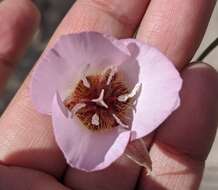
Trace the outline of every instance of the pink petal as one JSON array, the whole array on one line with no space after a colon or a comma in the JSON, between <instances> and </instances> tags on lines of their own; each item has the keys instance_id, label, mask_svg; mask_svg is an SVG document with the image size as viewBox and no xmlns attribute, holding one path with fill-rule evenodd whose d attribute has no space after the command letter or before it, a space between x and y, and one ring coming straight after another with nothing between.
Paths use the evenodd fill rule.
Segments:
<instances>
[{"instance_id":1,"label":"pink petal","mask_svg":"<svg viewBox=\"0 0 218 190\"><path fill-rule=\"evenodd\" d=\"M150 133L158 127L174 110L178 108L180 102L179 93L182 86L182 80L178 72L170 60L165 57L160 51L155 48L139 42L135 40L132 39L122 40L122 42L128 47L133 46L131 47L137 46L138 50L134 50L133 54L138 53L138 55L136 55L136 59L140 67L138 79L142 84L142 88L138 99L137 106L132 125L132 130L134 133L132 140L140 138L145 136ZM129 75L135 74L129 71Z\"/></svg>"},{"instance_id":2,"label":"pink petal","mask_svg":"<svg viewBox=\"0 0 218 190\"><path fill-rule=\"evenodd\" d=\"M126 40L119 40L109 35L103 35L107 38L112 42L114 46L115 46L128 56L128 58L118 66L118 70L122 73L124 80L128 85L129 89L133 89L135 85L139 82L139 77L138 79L139 73L139 69L140 71L139 65L136 59L139 49L137 45L135 43L128 45L122 42ZM135 41L137 40L132 40Z\"/></svg>"},{"instance_id":3,"label":"pink petal","mask_svg":"<svg viewBox=\"0 0 218 190\"><path fill-rule=\"evenodd\" d=\"M86 171L94 171L103 169L107 167L124 153L124 151L129 141L130 135L130 131L125 131L118 128L114 130L102 132L94 132L90 130L83 126L76 117L71 118L69 114L64 107L59 95L55 95L53 100L52 113L52 118L54 130L55 138L67 161L67 162L71 167Z\"/></svg>"},{"instance_id":4,"label":"pink petal","mask_svg":"<svg viewBox=\"0 0 218 190\"><path fill-rule=\"evenodd\" d=\"M37 110L42 113L47 114L51 114L51 109L52 99L56 91L59 91L62 98L66 97L70 90L72 90L76 83L84 74L83 72L89 67L88 73L92 73L97 71L100 72L104 69L110 65L115 64L120 64L127 59L127 55L114 46L111 42L109 38L106 38L101 34L94 32L83 32L83 33L64 35L66 36L61 37L54 47L49 50L43 55L38 64L35 68L32 75L31 90L31 95L33 103Z\"/></svg>"}]
</instances>

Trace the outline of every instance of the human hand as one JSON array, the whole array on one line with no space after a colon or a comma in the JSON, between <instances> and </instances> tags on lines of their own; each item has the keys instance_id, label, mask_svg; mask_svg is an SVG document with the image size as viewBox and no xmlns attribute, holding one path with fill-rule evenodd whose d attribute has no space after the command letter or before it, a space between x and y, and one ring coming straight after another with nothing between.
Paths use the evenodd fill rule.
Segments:
<instances>
[{"instance_id":1,"label":"human hand","mask_svg":"<svg viewBox=\"0 0 218 190\"><path fill-rule=\"evenodd\" d=\"M7 190L46 189L58 190L75 189L118 189L123 190L143 189L162 190L179 189L190 190L197 189L201 180L205 160L212 144L216 131L218 108L218 80L217 73L208 65L199 63L187 67L200 42L215 4L215 0L191 0L187 1L177 0L173 1L161 0L152 0L148 8L148 0L136 0L132 1L120 0L78 0L63 21L52 38L48 46L49 48L63 34L88 30L92 30L105 33L109 33L119 38L129 37L133 35L143 16L144 16L136 38L157 47L171 59L182 73L184 83L181 95L181 105L154 134L150 135L144 139L150 149L150 153L153 163L153 170L154 176L147 176L145 171L127 158L122 157L108 168L102 171L86 173L67 167L65 160L54 140L50 118L37 113L32 106L28 93L29 76L1 118L0 123L0 159L2 166L0 166L0 189ZM5 81L11 67L7 68L8 63L15 63L22 53L38 22L39 17L36 9L30 0L17 0L16 5L14 0L5 0L0 5L0 21L1 25L0 32L1 39L0 46L0 75L1 81ZM25 32L28 28L29 35Z\"/></svg>"}]
</instances>

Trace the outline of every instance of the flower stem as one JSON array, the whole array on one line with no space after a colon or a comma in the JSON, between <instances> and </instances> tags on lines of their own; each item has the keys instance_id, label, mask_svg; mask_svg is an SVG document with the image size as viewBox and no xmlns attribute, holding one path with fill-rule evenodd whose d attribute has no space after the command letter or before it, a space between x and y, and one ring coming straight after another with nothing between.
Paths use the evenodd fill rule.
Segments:
<instances>
[{"instance_id":1,"label":"flower stem","mask_svg":"<svg viewBox=\"0 0 218 190\"><path fill-rule=\"evenodd\" d=\"M218 38L216 38L203 52L197 59L196 62L200 62L204 60L204 58L208 56L216 47L218 44Z\"/></svg>"}]
</instances>

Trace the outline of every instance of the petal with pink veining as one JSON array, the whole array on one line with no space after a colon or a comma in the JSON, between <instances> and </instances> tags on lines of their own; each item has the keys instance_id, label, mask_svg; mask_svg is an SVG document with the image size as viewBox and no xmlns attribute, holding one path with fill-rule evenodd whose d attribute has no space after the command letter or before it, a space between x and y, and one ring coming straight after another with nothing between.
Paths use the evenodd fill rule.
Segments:
<instances>
[{"instance_id":1,"label":"petal with pink veining","mask_svg":"<svg viewBox=\"0 0 218 190\"><path fill-rule=\"evenodd\" d=\"M70 114L63 105L63 104L59 95L55 95L53 99L52 114L52 118L55 136L57 143L62 151L66 159L68 164L72 167L80 169L86 171L94 171L103 169L107 167L124 153L126 147L129 141L130 135L130 131L123 130L119 128L111 130L100 132L94 132L90 130L83 126L79 120L75 117L71 118Z\"/></svg>"}]
</instances>

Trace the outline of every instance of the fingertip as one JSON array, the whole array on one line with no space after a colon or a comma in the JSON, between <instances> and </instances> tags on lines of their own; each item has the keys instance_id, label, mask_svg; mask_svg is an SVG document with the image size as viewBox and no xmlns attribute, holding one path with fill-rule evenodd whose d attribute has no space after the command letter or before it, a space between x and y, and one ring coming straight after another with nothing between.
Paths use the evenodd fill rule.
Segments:
<instances>
[{"instance_id":1,"label":"fingertip","mask_svg":"<svg viewBox=\"0 0 218 190\"><path fill-rule=\"evenodd\" d=\"M21 0L26 2L27 14L28 15L29 15L31 23L35 26L36 30L37 29L40 23L41 19L41 15L40 11L36 5L34 0L30 1L31 0Z\"/></svg>"},{"instance_id":2,"label":"fingertip","mask_svg":"<svg viewBox=\"0 0 218 190\"><path fill-rule=\"evenodd\" d=\"M206 91L208 88L208 93L214 94L218 96L218 73L216 69L214 67L207 63L203 62L192 62L191 64L182 71L182 77L185 78L189 78L194 80L201 85L203 89L203 86ZM218 101L214 101L215 104L217 102L218 105ZM186 79L187 81L189 80L187 79Z\"/></svg>"},{"instance_id":3,"label":"fingertip","mask_svg":"<svg viewBox=\"0 0 218 190\"><path fill-rule=\"evenodd\" d=\"M17 7L15 11L17 11L17 26L20 27L21 30L28 35L29 33L30 38L30 40L38 28L40 24L41 19L41 15L39 10L34 1L28 0L19 0L17 3ZM14 4L14 0L8 0L8 3ZM10 5L13 6L15 5Z\"/></svg>"},{"instance_id":4,"label":"fingertip","mask_svg":"<svg viewBox=\"0 0 218 190\"><path fill-rule=\"evenodd\" d=\"M181 106L167 119L162 128L158 131L157 140L172 146L179 151L189 155L191 157L200 160L205 160L209 152L215 136L217 127L218 119L217 120L218 110L218 76L217 72L214 68L207 64L198 62L191 65L183 70L182 75L184 80L183 87L181 93Z\"/></svg>"},{"instance_id":5,"label":"fingertip","mask_svg":"<svg viewBox=\"0 0 218 190\"><path fill-rule=\"evenodd\" d=\"M190 65L188 67L184 68L185 69L181 72L184 74L188 72L192 72L192 70L196 70L198 69L199 71L204 73L208 75L216 78L218 77L218 73L216 69L212 66L209 64L205 62L201 62L203 61L199 62L194 62L190 63Z\"/></svg>"},{"instance_id":6,"label":"fingertip","mask_svg":"<svg viewBox=\"0 0 218 190\"><path fill-rule=\"evenodd\" d=\"M0 91L2 91L8 78L15 66L23 55L38 27L40 22L40 13L38 9L32 1L28 0L6 0L1 2L0 7L0 35L1 39L0 48Z\"/></svg>"},{"instance_id":7,"label":"fingertip","mask_svg":"<svg viewBox=\"0 0 218 190\"><path fill-rule=\"evenodd\" d=\"M34 2L36 1L28 0L5 0L3 1L2 1L0 9L1 11L2 23L8 16L8 24L10 24L11 17L13 17L16 19L17 23L17 24L20 28L23 24L25 26L27 26L30 28L36 29L39 25L41 19L41 15L39 10L35 3ZM18 24L22 24L22 25L18 25ZM2 11L1 9L2 7Z\"/></svg>"},{"instance_id":8,"label":"fingertip","mask_svg":"<svg viewBox=\"0 0 218 190\"><path fill-rule=\"evenodd\" d=\"M11 63L17 62L18 59L23 55L24 51L29 44L29 43L37 29L39 25L40 21L40 14L38 9L31 0L20 0L15 2L14 0L6 0L1 3L0 8L0 13L1 17L0 22L1 27L0 30L1 41L0 46L0 53L1 57L8 62L13 62Z\"/></svg>"}]
</instances>

